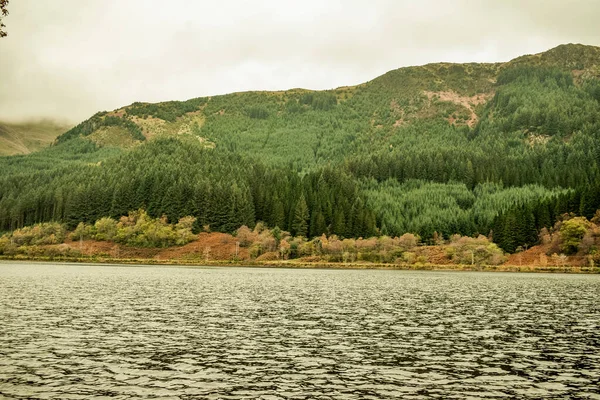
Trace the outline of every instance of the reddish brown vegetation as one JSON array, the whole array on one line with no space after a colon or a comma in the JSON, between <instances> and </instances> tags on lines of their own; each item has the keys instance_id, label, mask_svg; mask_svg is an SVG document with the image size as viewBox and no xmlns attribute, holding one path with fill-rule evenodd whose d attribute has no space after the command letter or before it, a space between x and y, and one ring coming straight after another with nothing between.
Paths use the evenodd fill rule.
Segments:
<instances>
[{"instance_id":1,"label":"reddish brown vegetation","mask_svg":"<svg viewBox=\"0 0 600 400\"><path fill-rule=\"evenodd\" d=\"M200 233L197 240L182 246L176 246L162 249L158 248L151 248L133 247L122 245L112 242L90 240L78 241L67 241L64 243L73 250L81 253L86 256L106 256L111 258L134 259L175 260L232 260L237 258L239 260L249 260L250 258L248 249L238 246L236 258L236 238L230 235L222 233Z\"/></svg>"},{"instance_id":2,"label":"reddish brown vegetation","mask_svg":"<svg viewBox=\"0 0 600 400\"><path fill-rule=\"evenodd\" d=\"M248 249L237 245L237 258L236 255L236 238L230 235L222 233L200 233L197 240L180 247L174 247L161 250L154 258L159 260L178 259L189 259L222 260L230 260L236 258L240 260L246 260L250 259L249 253Z\"/></svg>"}]
</instances>

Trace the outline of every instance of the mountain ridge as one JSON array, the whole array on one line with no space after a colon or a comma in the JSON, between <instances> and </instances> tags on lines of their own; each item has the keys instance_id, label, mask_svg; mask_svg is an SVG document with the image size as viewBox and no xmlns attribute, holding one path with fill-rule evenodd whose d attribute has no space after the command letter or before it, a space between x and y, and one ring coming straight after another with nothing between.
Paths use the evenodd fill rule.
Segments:
<instances>
[{"instance_id":1,"label":"mountain ridge","mask_svg":"<svg viewBox=\"0 0 600 400\"><path fill-rule=\"evenodd\" d=\"M262 94L283 97L295 94L330 92L351 95L357 90L372 85L395 85L393 76L397 74L406 74L410 71L422 74L429 73L428 80L441 81L448 79L449 71L444 78L439 71L456 68L484 70L492 86L495 82L495 76L503 69L518 65L553 66L571 70L576 81L600 77L600 47L580 44L569 43L560 45L539 53L522 55L505 62L482 63L468 62L463 63L439 62L393 69L366 82L324 90L315 90L303 88L296 88L272 91L266 90L245 91L213 96L203 97L209 100L215 97L230 96L242 96L250 94ZM0 121L0 155L26 154L36 151L53 143L54 139L64 135L68 124L51 122L48 118L14 123ZM130 147L140 142L130 135L125 135L122 130L112 129L113 135L99 134L92 138L98 145L112 145ZM465 88L460 84L451 84L446 88L432 88L424 91L429 93L454 91L462 97L472 97L480 93L491 93L494 87L487 87L480 81L475 87ZM151 122L144 123L137 120L136 125L145 125L140 127L145 136L153 136L157 133L177 134L186 130L177 124L159 129ZM137 102L109 111L100 112L109 115L118 115L120 111L125 111L136 105L154 105L158 107L171 103L185 103L195 98L184 101L164 101L155 103ZM203 123L203 118L192 119L184 122ZM471 115L469 126L473 127ZM465 104L463 98L459 102ZM191 112L202 111L197 109Z\"/></svg>"},{"instance_id":2,"label":"mountain ridge","mask_svg":"<svg viewBox=\"0 0 600 400\"><path fill-rule=\"evenodd\" d=\"M268 114L280 114L291 99L298 101L304 96L331 96L328 101L340 104L355 96L375 91L379 94L386 93L390 100L389 106L397 117L391 125L397 127L408 120L429 119L443 114L451 124L474 127L482 108L481 94L488 100L494 96L498 74L508 68L519 66L543 66L570 70L577 82L600 76L600 47L572 44L565 44L537 54L521 56L506 62L492 63L431 63L420 66L403 67L389 71L369 81L355 85L326 90L312 90L300 88L276 91L249 91L195 98L184 101L168 101L156 103L137 102L109 111L100 112L81 124L89 123L86 129L67 132L56 139L58 143L70 137L81 135L86 136L103 127L120 125L130 132L130 137L123 137L123 146L128 147L160 134L180 134L191 133L194 127L202 127L212 115L207 112L207 103L228 99L228 106L211 112L223 116L236 112L252 103L270 103L271 110L257 109L247 111L251 118L266 119ZM378 110L372 110L372 126L386 127L377 121ZM105 124L106 117L119 118L123 121L112 120ZM213 145L219 145L218 141L204 138ZM431 104L432 98L446 104ZM103 145L103 140L95 140L98 144ZM119 145L119 141L113 141L112 145ZM319 107L329 108L325 103ZM118 133L123 136L123 130Z\"/></svg>"},{"instance_id":3,"label":"mountain ridge","mask_svg":"<svg viewBox=\"0 0 600 400\"><path fill-rule=\"evenodd\" d=\"M456 64L442 63L396 69L363 84L323 91L291 90L276 92L247 92L158 103L136 103L108 112L100 112L58 137L53 146L28 156L0 158L0 167L6 172L0 179L0 231L51 220L65 222L72 228L80 222L92 223L105 217L119 218L142 207L153 218L165 218L172 223L187 215L196 218L195 230L209 229L229 233L243 225L254 226L259 221L299 236L316 237L325 234L346 237L416 234L427 240L459 234L492 236L507 251L536 242L538 229L549 227L566 211L591 218L600 201L600 155L600 80L596 75L600 59L600 48L567 44L537 55L529 55L501 64Z\"/></svg>"},{"instance_id":4,"label":"mountain ridge","mask_svg":"<svg viewBox=\"0 0 600 400\"><path fill-rule=\"evenodd\" d=\"M5 156L21 154L28 154L39 150L53 143L56 137L72 126L69 124L48 119L34 119L20 122L12 122L0 121L0 156Z\"/></svg>"}]
</instances>

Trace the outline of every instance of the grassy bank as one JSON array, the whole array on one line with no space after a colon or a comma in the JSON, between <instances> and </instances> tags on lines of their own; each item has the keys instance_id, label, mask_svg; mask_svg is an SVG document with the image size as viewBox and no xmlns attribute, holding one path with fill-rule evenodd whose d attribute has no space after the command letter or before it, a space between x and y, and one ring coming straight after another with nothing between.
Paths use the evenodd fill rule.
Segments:
<instances>
[{"instance_id":1,"label":"grassy bank","mask_svg":"<svg viewBox=\"0 0 600 400\"><path fill-rule=\"evenodd\" d=\"M426 263L422 264L398 264L351 262L346 263L336 262L303 262L299 260L266 261L230 260L184 260L180 259L160 260L149 258L118 258L98 256L65 257L31 256L16 255L18 256L0 256L0 260L4 261L59 262L132 265L167 265L190 266L220 266L274 268L325 269L367 269L390 270L455 271L504 272L551 273L600 274L600 267L580 266L567 266L503 265L477 265L457 264L439 265Z\"/></svg>"}]
</instances>

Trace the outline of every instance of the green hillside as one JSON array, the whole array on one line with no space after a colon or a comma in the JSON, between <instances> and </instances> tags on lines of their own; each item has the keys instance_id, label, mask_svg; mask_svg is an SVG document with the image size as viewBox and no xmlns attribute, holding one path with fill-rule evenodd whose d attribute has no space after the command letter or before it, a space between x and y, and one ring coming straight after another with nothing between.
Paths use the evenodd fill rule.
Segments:
<instances>
[{"instance_id":1,"label":"green hillside","mask_svg":"<svg viewBox=\"0 0 600 400\"><path fill-rule=\"evenodd\" d=\"M81 221L91 222L103 216L117 217L142 207L154 218L165 214L171 222L187 214L197 217L196 230L208 224L212 230L231 232L243 224L253 226L258 220L302 236L316 236L325 233L348 237L413 232L427 239L439 235L490 233L500 230L507 249L536 240L529 232L551 223L561 212L591 209L595 200L588 188L600 186L600 48L580 45L563 45L544 53L520 57L504 64L437 64L397 69L364 84L323 91L296 89L278 92L249 92L153 104L137 103L109 112L101 112L58 137L54 146L29 156L0 158L0 168L7 172L0 176L0 231L44 221L59 220L74 226ZM501 225L517 209L529 225L513 238ZM541 204L548 212L539 217Z\"/></svg>"},{"instance_id":2,"label":"green hillside","mask_svg":"<svg viewBox=\"0 0 600 400\"><path fill-rule=\"evenodd\" d=\"M9 123L0 121L0 156L5 156L19 154L28 154L39 150L50 145L63 132L70 127L65 124L49 120L36 120L20 123Z\"/></svg>"}]
</instances>

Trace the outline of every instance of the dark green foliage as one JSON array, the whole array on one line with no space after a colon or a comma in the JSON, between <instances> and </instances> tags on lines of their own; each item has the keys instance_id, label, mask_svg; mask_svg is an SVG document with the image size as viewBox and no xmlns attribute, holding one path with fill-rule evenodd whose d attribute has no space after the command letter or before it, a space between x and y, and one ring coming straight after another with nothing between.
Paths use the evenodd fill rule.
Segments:
<instances>
[{"instance_id":1,"label":"dark green foliage","mask_svg":"<svg viewBox=\"0 0 600 400\"><path fill-rule=\"evenodd\" d=\"M496 232L494 221L498 213L516 206L523 207L530 203L556 197L562 191L551 191L539 186L532 186L505 188L501 185L492 183L480 184L470 191L464 183L452 182L445 184L413 180L401 184L395 180L391 179L381 183L371 180L363 182L368 202L386 224L382 233L394 236L407 232L417 233L424 238L432 238L435 232L447 237L458 232L465 235L488 234L492 229Z\"/></svg>"},{"instance_id":2,"label":"dark green foliage","mask_svg":"<svg viewBox=\"0 0 600 400\"><path fill-rule=\"evenodd\" d=\"M266 108L259 106L253 106L248 109L248 115L250 118L259 119L267 119L269 116L269 112Z\"/></svg>"},{"instance_id":3,"label":"dark green foliage","mask_svg":"<svg viewBox=\"0 0 600 400\"><path fill-rule=\"evenodd\" d=\"M252 227L259 220L306 236L310 232L328 233L334 217L333 208L343 214L342 219L349 219L354 211L370 216L368 220L355 225L356 233L345 227L341 234L355 235L375 233L374 216L364 206L350 207L356 201L363 205L358 185L350 176L327 169L306 175L302 180L294 169L267 167L256 161L224 151L206 149L194 139L159 138L128 152L114 154L101 163L73 161L62 167L29 170L26 161L36 161L35 157L22 157L23 166L19 165L15 157L1 159L14 173L0 177L0 230L9 230L43 221L57 220L66 222L73 229L81 222L91 223L105 216L118 218L134 210L147 207L149 215L154 218L165 216L171 224L186 216L196 217L196 231L206 224L214 231L232 232L243 225ZM73 150L77 141L70 141L48 150L48 153L57 152L61 146L69 146ZM315 213L314 228L311 222L311 213ZM100 154L108 154L100 150L95 150Z\"/></svg>"},{"instance_id":4,"label":"dark green foliage","mask_svg":"<svg viewBox=\"0 0 600 400\"><path fill-rule=\"evenodd\" d=\"M536 244L538 240L537 233L543 228L551 228L557 220L564 214L579 215L588 219L592 218L600 207L600 180L592 184L562 193L556 196L542 197L528 202L526 206L517 206L506 209L495 218L493 224L493 239L500 247L509 252L514 252L517 247L524 247Z\"/></svg>"},{"instance_id":5,"label":"dark green foliage","mask_svg":"<svg viewBox=\"0 0 600 400\"><path fill-rule=\"evenodd\" d=\"M507 131L525 131L552 136L557 135L565 136L586 128L590 124L597 124L600 117L597 100L591 95L595 90L592 83L588 83L584 89L574 84L571 73L554 68L545 68L518 66L505 69L498 77L499 87L489 110L494 112L494 124L501 127Z\"/></svg>"},{"instance_id":6,"label":"dark green foliage","mask_svg":"<svg viewBox=\"0 0 600 400\"><path fill-rule=\"evenodd\" d=\"M535 230L552 225L563 212L575 212L590 218L600 203L600 173L600 84L597 80L600 51L573 46L561 47L541 56L524 57L507 64L435 64L392 71L363 85L326 91L251 92L154 104L136 103L115 113L99 113L61 136L54 147L28 156L0 158L0 230L8 230L45 221L61 221L73 228L81 221L92 222L104 216L118 217L143 207L153 219L165 215L170 223L186 215L196 216L196 231L209 224L211 229L230 233L242 225L253 226L258 220L286 231L314 237L324 234L352 237L413 232L428 240L436 232L446 237L456 233L469 235L493 233L494 240L506 250L536 243ZM160 137L129 150L99 148L85 137L102 127L124 127L136 140L144 140L137 118L158 117L179 129L190 121L177 119L194 111L198 118L172 138ZM492 99L486 103L474 104L473 95ZM205 149L203 143L214 144L215 149Z\"/></svg>"},{"instance_id":7,"label":"dark green foliage","mask_svg":"<svg viewBox=\"0 0 600 400\"><path fill-rule=\"evenodd\" d=\"M328 111L337 105L337 99L335 94L327 92L312 92L302 95L299 100L299 103L310 106L315 110Z\"/></svg>"},{"instance_id":8,"label":"dark green foliage","mask_svg":"<svg viewBox=\"0 0 600 400\"><path fill-rule=\"evenodd\" d=\"M127 115L137 116L142 118L146 118L150 116L162 119L166 121L173 122L179 117L183 116L184 114L197 111L207 102L207 98L197 98L184 101L171 101L160 103L144 103L136 102L126 108Z\"/></svg>"},{"instance_id":9,"label":"dark green foliage","mask_svg":"<svg viewBox=\"0 0 600 400\"><path fill-rule=\"evenodd\" d=\"M118 126L126 129L131 135L133 139L141 141L146 140L140 128L133 122L127 119L115 116L107 116L105 111L96 114L91 118L76 126L56 139L56 143L63 143L69 140L82 136L88 136L98 129L103 127Z\"/></svg>"},{"instance_id":10,"label":"dark green foliage","mask_svg":"<svg viewBox=\"0 0 600 400\"><path fill-rule=\"evenodd\" d=\"M520 205L506 209L495 218L493 224L493 241L506 251L512 253L519 247L526 248L538 243L538 232L543 228L551 228L558 217L566 213L577 213L580 207L575 204L581 204L581 198L587 197L589 193L597 193L598 187L581 190L572 190L555 196L543 197L529 201L526 205ZM590 203L590 207L600 208L600 198L594 202Z\"/></svg>"},{"instance_id":11,"label":"dark green foliage","mask_svg":"<svg viewBox=\"0 0 600 400\"><path fill-rule=\"evenodd\" d=\"M308 207L305 199L303 194L298 201L295 208L293 217L292 228L292 233L296 236L301 236L306 237L308 233L308 224L309 214Z\"/></svg>"},{"instance_id":12,"label":"dark green foliage","mask_svg":"<svg viewBox=\"0 0 600 400\"><path fill-rule=\"evenodd\" d=\"M519 81L525 83L534 81L543 83L546 82L551 82L556 84L563 89L573 85L573 78L571 74L556 67L552 68L547 68L524 65L517 65L517 66L504 69L498 76L497 81L498 85L505 85Z\"/></svg>"},{"instance_id":13,"label":"dark green foliage","mask_svg":"<svg viewBox=\"0 0 600 400\"><path fill-rule=\"evenodd\" d=\"M600 81L593 79L594 80L589 80L584 83L583 87L586 92L590 94L590 96L600 103Z\"/></svg>"}]
</instances>

